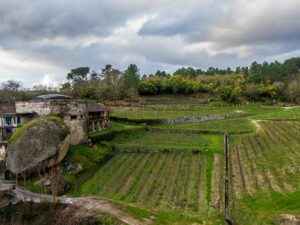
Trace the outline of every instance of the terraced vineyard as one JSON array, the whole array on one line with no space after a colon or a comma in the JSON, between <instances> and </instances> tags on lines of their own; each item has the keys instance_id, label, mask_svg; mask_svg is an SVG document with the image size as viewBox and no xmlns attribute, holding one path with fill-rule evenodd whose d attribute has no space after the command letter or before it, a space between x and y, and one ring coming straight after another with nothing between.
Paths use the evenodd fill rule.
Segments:
<instances>
[{"instance_id":1,"label":"terraced vineyard","mask_svg":"<svg viewBox=\"0 0 300 225\"><path fill-rule=\"evenodd\" d=\"M155 224L225 224L223 213L224 207L224 167L225 161L223 132L229 132L230 148L229 170L230 184L229 192L230 202L230 215L235 224L260 224L264 225L277 224L283 214L300 215L300 122L298 118L299 108L289 108L261 106L232 106L216 107L193 105L184 105L180 108L173 104L164 108L159 105L142 107L124 112L115 112L115 115L138 119L172 118L195 115L221 113L244 113L243 118L229 118L221 120L173 124L147 125L138 126L131 124L114 123L112 128L119 131L126 130L131 132L121 132L108 142L104 141L98 146L109 146L114 152L114 156L91 172L87 177L81 180L76 194L86 196L96 196L114 201L127 207L137 207L140 211L133 213L139 217L141 212L154 212L158 219Z\"/></svg>"},{"instance_id":2,"label":"terraced vineyard","mask_svg":"<svg viewBox=\"0 0 300 225\"><path fill-rule=\"evenodd\" d=\"M195 131L214 132L218 132L222 133L226 132L231 133L247 133L254 132L255 128L253 124L248 119L242 118L239 118L235 119L229 119L223 120L209 121L194 123L171 124L164 124L156 126L155 125L156 128L165 129L188 131Z\"/></svg>"},{"instance_id":3,"label":"terraced vineyard","mask_svg":"<svg viewBox=\"0 0 300 225\"><path fill-rule=\"evenodd\" d=\"M300 141L299 137L300 133L300 122L298 121L289 122L283 121L261 121L262 130L258 134L243 136L238 142L232 152L233 178L234 189L236 193L241 193L246 192L252 194L256 192L273 190L277 192L291 192L299 188L299 179L300 151L299 153Z\"/></svg>"},{"instance_id":4,"label":"terraced vineyard","mask_svg":"<svg viewBox=\"0 0 300 225\"><path fill-rule=\"evenodd\" d=\"M269 113L280 112L284 110L281 108L256 105L247 106L243 105L230 105L224 106L204 105L152 105L145 107L113 107L113 116L121 118L136 119L166 119L187 117L218 114L235 115L250 114Z\"/></svg>"},{"instance_id":5,"label":"terraced vineyard","mask_svg":"<svg viewBox=\"0 0 300 225\"><path fill-rule=\"evenodd\" d=\"M165 150L163 149L171 150L188 151L197 150L206 152L209 151L218 152L222 152L223 135L212 135L192 134L165 132L155 132L149 131L147 132L141 132L127 136L122 136L118 138L114 141L116 145L124 149L128 148L151 149L158 149Z\"/></svg>"},{"instance_id":6,"label":"terraced vineyard","mask_svg":"<svg viewBox=\"0 0 300 225\"><path fill-rule=\"evenodd\" d=\"M222 175L222 155L216 154L215 157L202 154L186 154L154 153L119 153L104 166L87 182L82 186L81 190L82 194L91 194L134 203L144 208L178 209L190 212L197 212L207 210L208 203L212 203L216 207L220 207L222 196L222 188L220 183ZM215 172L211 175L211 167L214 167ZM212 183L214 184L211 188Z\"/></svg>"}]
</instances>

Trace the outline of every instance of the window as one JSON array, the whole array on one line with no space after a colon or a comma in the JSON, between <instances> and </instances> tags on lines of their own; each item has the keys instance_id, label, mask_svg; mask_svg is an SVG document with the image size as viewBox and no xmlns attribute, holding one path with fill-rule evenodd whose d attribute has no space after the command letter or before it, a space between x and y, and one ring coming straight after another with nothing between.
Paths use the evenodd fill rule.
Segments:
<instances>
[{"instance_id":1,"label":"window","mask_svg":"<svg viewBox=\"0 0 300 225\"><path fill-rule=\"evenodd\" d=\"M11 117L7 117L5 118L5 122L7 125L11 125L12 119Z\"/></svg>"},{"instance_id":2,"label":"window","mask_svg":"<svg viewBox=\"0 0 300 225\"><path fill-rule=\"evenodd\" d=\"M17 120L17 124L20 124L21 123L21 119L18 115Z\"/></svg>"},{"instance_id":3,"label":"window","mask_svg":"<svg viewBox=\"0 0 300 225\"><path fill-rule=\"evenodd\" d=\"M77 115L71 115L70 118L72 120L76 120L77 119Z\"/></svg>"}]
</instances>

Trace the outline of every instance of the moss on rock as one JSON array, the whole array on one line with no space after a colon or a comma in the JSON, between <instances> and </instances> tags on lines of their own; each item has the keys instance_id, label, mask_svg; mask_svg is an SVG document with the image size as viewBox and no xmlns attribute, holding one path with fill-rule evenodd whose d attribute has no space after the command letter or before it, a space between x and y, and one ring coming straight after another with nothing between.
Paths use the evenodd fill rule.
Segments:
<instances>
[{"instance_id":1,"label":"moss on rock","mask_svg":"<svg viewBox=\"0 0 300 225\"><path fill-rule=\"evenodd\" d=\"M7 151L6 166L13 174L25 173L30 172L38 168L51 166L63 158L69 146L69 129L63 121L63 120L55 116L48 116L46 117L41 117L33 120L25 124L21 127L17 129L15 133L10 138ZM64 154L60 154L63 148Z\"/></svg>"},{"instance_id":2,"label":"moss on rock","mask_svg":"<svg viewBox=\"0 0 300 225\"><path fill-rule=\"evenodd\" d=\"M8 142L8 144L10 144L19 138L24 132L25 131L29 128L37 124L42 121L51 120L58 123L59 124L64 126L65 125L63 120L60 117L56 116L46 116L42 117L39 117L28 122L17 129L11 136ZM66 134L64 138L67 136Z\"/></svg>"}]
</instances>

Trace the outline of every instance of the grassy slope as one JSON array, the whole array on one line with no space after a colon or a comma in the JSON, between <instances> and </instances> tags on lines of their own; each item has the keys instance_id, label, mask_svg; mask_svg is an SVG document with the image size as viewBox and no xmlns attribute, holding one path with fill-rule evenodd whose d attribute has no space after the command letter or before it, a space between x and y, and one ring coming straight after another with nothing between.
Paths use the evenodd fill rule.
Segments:
<instances>
[{"instance_id":1,"label":"grassy slope","mask_svg":"<svg viewBox=\"0 0 300 225\"><path fill-rule=\"evenodd\" d=\"M240 199L235 201L237 211L235 213L235 220L240 224L248 225L257 224L270 225L274 224L278 224L279 220L280 220L279 215L286 214L296 215L300 216L300 190L292 193L284 193L284 194L273 191L266 193L257 193L255 196L247 195Z\"/></svg>"},{"instance_id":2,"label":"grassy slope","mask_svg":"<svg viewBox=\"0 0 300 225\"><path fill-rule=\"evenodd\" d=\"M96 158L104 152L88 149L84 146L77 146L67 157L78 160L88 167L87 172L80 176L78 180L73 179L77 185L68 193L77 194L94 194L111 199L123 205L128 213L138 218L152 218L155 224L191 224L195 223L212 224L223 224L223 216L217 211L209 207L200 212L198 216L192 215L184 209L172 210L165 208L153 211L154 207L147 207L151 212L141 208L137 208L125 197L115 194L113 188L119 188L128 179L132 179L136 186L128 196L129 199L135 199L136 193L144 187L150 184L149 191L167 176L167 166L162 166L162 176L157 178L153 186L146 178L153 179L155 173L160 174L158 167L150 165L159 165L160 157L152 157L150 161L138 157L121 158L121 154L116 156L101 166L95 165ZM172 104L162 105L157 104L139 108L129 108L124 113L124 108L114 108L114 116L125 117L137 119L150 119L173 118L197 115L235 113L239 111L257 115L249 119L282 119L299 118L300 109L285 109L277 107L269 107L256 105L244 106L233 106L227 105L223 107L211 106L201 106L190 99L186 105L182 98L178 105L175 98ZM223 137L219 135L201 135L143 132L128 136L124 135L117 138L109 144L116 144L126 147L159 148L169 148L181 150L189 150L196 149L207 150L204 157L205 167L205 178L206 198L210 201L210 196L213 171L213 154L223 154ZM272 191L264 192L258 192L254 195L244 194L235 201L236 208L235 217L241 224L272 224L281 213L300 214L299 197L299 188L294 192L288 192L280 193ZM160 127L171 129L182 129L228 131L253 131L253 125L246 119L229 119L227 120L175 125L164 125ZM114 123L111 130L102 131L103 133L134 128L128 125ZM280 159L274 161L276 154L269 154L272 159L269 163L278 164L280 169L285 163ZM239 141L241 137L248 137L248 135L233 135L231 139L231 148L234 149L235 141ZM249 166L251 162L245 158L245 153L241 151L242 165ZM281 152L284 146L292 147L291 142L287 141L280 148L272 149ZM262 157L257 163L261 164L266 163ZM108 190L106 194L101 191L104 186ZM300 177L295 177L293 185L298 181ZM259 156L263 156L260 149L257 149ZM183 165L188 166L188 161L184 160ZM163 165L171 164L169 159ZM121 179L122 175L127 176L126 180ZM179 177L183 177L184 173L180 173ZM133 180L133 175L139 177ZM269 146L274 139L268 142ZM264 136L263 141L268 139ZM178 190L183 189L180 185ZM143 202L146 198L142 196ZM170 177L175 176L175 172ZM256 168L261 171L260 167Z\"/></svg>"},{"instance_id":3,"label":"grassy slope","mask_svg":"<svg viewBox=\"0 0 300 225\"><path fill-rule=\"evenodd\" d=\"M239 136L237 135L231 138L232 143L231 147L233 157L235 154L235 147L233 142L239 143L239 148L242 167L244 176L246 183L246 190L242 190L240 182L236 178L240 178L240 174L237 170L237 163L233 160L233 167L235 172L234 185L234 189L236 193L243 193L235 198L236 210L234 214L239 224L275 224L278 220L281 214L285 214L300 215L300 191L299 187L300 181L300 177L298 168L300 164L299 150L300 144L300 140L298 134L300 131L300 121L265 121L260 122L262 130L257 134ZM258 183L258 190L255 186L255 179Z\"/></svg>"},{"instance_id":4,"label":"grassy slope","mask_svg":"<svg viewBox=\"0 0 300 225\"><path fill-rule=\"evenodd\" d=\"M157 105L153 106L149 106L145 107L135 108L114 107L112 115L118 117L122 118L137 119L157 119L178 118L196 116L206 115L213 114L229 114L248 113L253 114L264 113L268 113L276 111L283 110L277 107L272 107L257 105L252 105L248 106L242 105L229 105L221 107L222 106L208 106L210 105L205 106L195 105L197 106L191 105L176 105L178 106L170 105Z\"/></svg>"},{"instance_id":5,"label":"grassy slope","mask_svg":"<svg viewBox=\"0 0 300 225\"><path fill-rule=\"evenodd\" d=\"M142 132L129 136L125 136L117 138L114 142L120 146L127 147L150 148L169 149L194 150L211 151L215 152L218 151L222 151L223 135L210 135L188 134L181 134L165 133L153 132L149 131L147 132Z\"/></svg>"},{"instance_id":6,"label":"grassy slope","mask_svg":"<svg viewBox=\"0 0 300 225\"><path fill-rule=\"evenodd\" d=\"M300 107L297 108L285 109L284 109L280 111L277 111L266 114L261 115L257 115L250 118L258 120L269 119L300 119Z\"/></svg>"},{"instance_id":7,"label":"grassy slope","mask_svg":"<svg viewBox=\"0 0 300 225\"><path fill-rule=\"evenodd\" d=\"M91 138L110 133L110 132L121 131L135 129L140 128L143 126L133 125L129 125L115 122L111 122L111 127L100 131L89 134L89 135Z\"/></svg>"},{"instance_id":8,"label":"grassy slope","mask_svg":"<svg viewBox=\"0 0 300 225\"><path fill-rule=\"evenodd\" d=\"M214 121L208 121L195 123L177 124L165 124L154 127L166 129L183 130L192 130L205 131L209 131L232 132L253 132L255 131L255 127L248 119L242 118L238 118L240 119L230 119Z\"/></svg>"}]
</instances>

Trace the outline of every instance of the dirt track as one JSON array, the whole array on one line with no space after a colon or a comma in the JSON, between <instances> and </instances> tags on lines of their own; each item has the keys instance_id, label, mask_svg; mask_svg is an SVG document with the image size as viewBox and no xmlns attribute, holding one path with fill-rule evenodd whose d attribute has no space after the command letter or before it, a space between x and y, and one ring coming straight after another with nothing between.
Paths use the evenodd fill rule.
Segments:
<instances>
[{"instance_id":1,"label":"dirt track","mask_svg":"<svg viewBox=\"0 0 300 225\"><path fill-rule=\"evenodd\" d=\"M262 128L260 124L259 125L259 121L262 121L260 120L251 120L251 122L255 125L256 129L256 133L260 133L258 132L262 131Z\"/></svg>"},{"instance_id":2,"label":"dirt track","mask_svg":"<svg viewBox=\"0 0 300 225\"><path fill-rule=\"evenodd\" d=\"M93 197L81 197L73 198L64 196L60 196L55 200L64 204L69 204L74 205L85 208L85 209L90 210L96 213L97 211L100 212L108 213L116 217L122 221L127 224L134 225L143 225L149 223L145 221L140 221L124 213L121 208L116 206L105 200L100 199ZM16 201L21 200L27 202L31 201L36 203L45 202L53 202L53 199L51 195L41 194L34 193L24 189L17 188L11 191L12 195L14 195Z\"/></svg>"}]
</instances>

